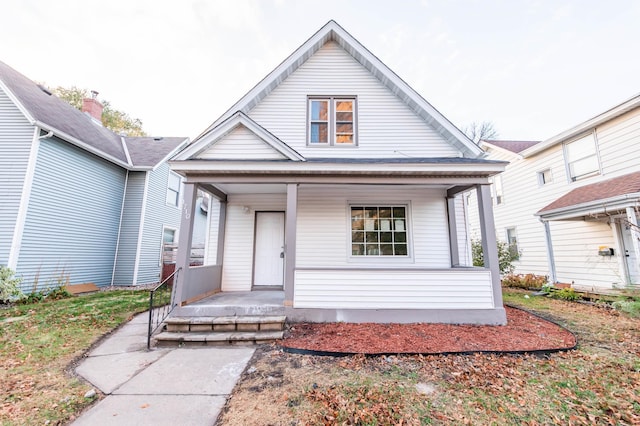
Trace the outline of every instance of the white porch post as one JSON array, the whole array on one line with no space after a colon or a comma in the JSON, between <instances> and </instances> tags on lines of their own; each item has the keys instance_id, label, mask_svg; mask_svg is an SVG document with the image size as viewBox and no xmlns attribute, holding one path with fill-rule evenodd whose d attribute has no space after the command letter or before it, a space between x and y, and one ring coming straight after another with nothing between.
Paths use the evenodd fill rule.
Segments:
<instances>
[{"instance_id":1,"label":"white porch post","mask_svg":"<svg viewBox=\"0 0 640 426\"><path fill-rule=\"evenodd\" d=\"M284 301L284 305L289 307L293 306L295 279L296 251L296 239L297 207L297 200L298 184L287 184L287 200L285 220L285 269L284 290L285 294Z\"/></svg>"},{"instance_id":2,"label":"white porch post","mask_svg":"<svg viewBox=\"0 0 640 426\"><path fill-rule=\"evenodd\" d=\"M549 270L549 280L551 284L555 284L557 281L555 262L555 260L552 241L549 221L544 220L540 219L544 227L545 233L545 237L547 257Z\"/></svg>"},{"instance_id":3,"label":"white porch post","mask_svg":"<svg viewBox=\"0 0 640 426\"><path fill-rule=\"evenodd\" d=\"M178 243L178 250L176 256L176 270L182 269L178 274L175 284L174 295L175 301L179 307L183 301L184 289L188 282L188 278L194 221L194 213L197 194L196 185L192 183L184 183L183 201Z\"/></svg>"},{"instance_id":4,"label":"white porch post","mask_svg":"<svg viewBox=\"0 0 640 426\"><path fill-rule=\"evenodd\" d=\"M640 262L640 238L639 240L640 233L640 229L638 226L638 221L634 207L627 207L626 210L627 221L629 222L630 226L630 232L632 244L635 255L636 262ZM635 266L640 266L639 264Z\"/></svg>"},{"instance_id":5,"label":"white porch post","mask_svg":"<svg viewBox=\"0 0 640 426\"><path fill-rule=\"evenodd\" d=\"M497 243L494 219L492 207L491 190L489 185L478 185L476 188L478 200L479 214L483 253L484 262L484 266L491 271L493 291L494 306L499 307L503 306L499 264L498 258Z\"/></svg>"},{"instance_id":6,"label":"white porch post","mask_svg":"<svg viewBox=\"0 0 640 426\"><path fill-rule=\"evenodd\" d=\"M457 223L456 216L456 202L455 197L447 197L447 209L449 225L449 237L451 261L451 266L460 266L460 261L458 239Z\"/></svg>"}]
</instances>

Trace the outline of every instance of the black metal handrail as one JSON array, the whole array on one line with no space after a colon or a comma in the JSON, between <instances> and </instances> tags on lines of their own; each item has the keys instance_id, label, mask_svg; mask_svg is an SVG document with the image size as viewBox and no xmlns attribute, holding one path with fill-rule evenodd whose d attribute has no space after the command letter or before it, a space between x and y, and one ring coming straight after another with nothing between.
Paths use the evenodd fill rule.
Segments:
<instances>
[{"instance_id":1,"label":"black metal handrail","mask_svg":"<svg viewBox=\"0 0 640 426\"><path fill-rule=\"evenodd\" d=\"M149 308L149 318L147 342L147 348L151 349L151 336L163 323L175 307L174 298L173 285L179 274L182 268L179 268L170 275L158 285L150 291Z\"/></svg>"}]
</instances>

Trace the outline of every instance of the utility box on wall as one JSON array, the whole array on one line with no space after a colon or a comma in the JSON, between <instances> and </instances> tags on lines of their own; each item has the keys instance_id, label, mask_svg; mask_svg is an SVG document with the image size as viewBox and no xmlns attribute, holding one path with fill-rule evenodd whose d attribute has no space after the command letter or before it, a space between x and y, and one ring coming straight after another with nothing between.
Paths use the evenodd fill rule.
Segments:
<instances>
[{"instance_id":1,"label":"utility box on wall","mask_svg":"<svg viewBox=\"0 0 640 426\"><path fill-rule=\"evenodd\" d=\"M598 250L598 254L601 256L613 256L614 254L614 249L606 246L600 246Z\"/></svg>"}]
</instances>

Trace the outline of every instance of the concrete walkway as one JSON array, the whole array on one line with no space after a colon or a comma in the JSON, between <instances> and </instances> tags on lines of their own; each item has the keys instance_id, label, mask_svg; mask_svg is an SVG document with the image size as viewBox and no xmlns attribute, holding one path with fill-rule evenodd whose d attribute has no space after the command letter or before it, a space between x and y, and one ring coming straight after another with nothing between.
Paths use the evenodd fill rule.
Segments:
<instances>
[{"instance_id":1,"label":"concrete walkway","mask_svg":"<svg viewBox=\"0 0 640 426\"><path fill-rule=\"evenodd\" d=\"M166 348L147 351L146 346L148 312L137 316L106 339L89 354L76 369L77 373L88 381L107 396L77 419L72 425L205 425L210 426L214 424L222 408L255 349L248 347Z\"/></svg>"}]
</instances>

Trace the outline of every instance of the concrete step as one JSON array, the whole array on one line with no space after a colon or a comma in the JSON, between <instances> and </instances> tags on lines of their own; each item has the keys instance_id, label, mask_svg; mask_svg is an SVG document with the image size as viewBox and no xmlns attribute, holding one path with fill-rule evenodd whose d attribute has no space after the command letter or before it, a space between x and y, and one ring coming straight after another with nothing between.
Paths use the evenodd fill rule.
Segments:
<instances>
[{"instance_id":1,"label":"concrete step","mask_svg":"<svg viewBox=\"0 0 640 426\"><path fill-rule=\"evenodd\" d=\"M162 332L154 336L157 346L175 346L182 345L191 346L214 345L218 346L235 345L252 345L257 344L270 343L283 338L284 331L265 331L243 332L166 332Z\"/></svg>"},{"instance_id":2,"label":"concrete step","mask_svg":"<svg viewBox=\"0 0 640 426\"><path fill-rule=\"evenodd\" d=\"M180 332L184 333L195 332L238 332L279 331L284 330L284 325L286 320L286 316L205 316L201 317L171 317L165 320L166 327L168 332Z\"/></svg>"}]
</instances>

